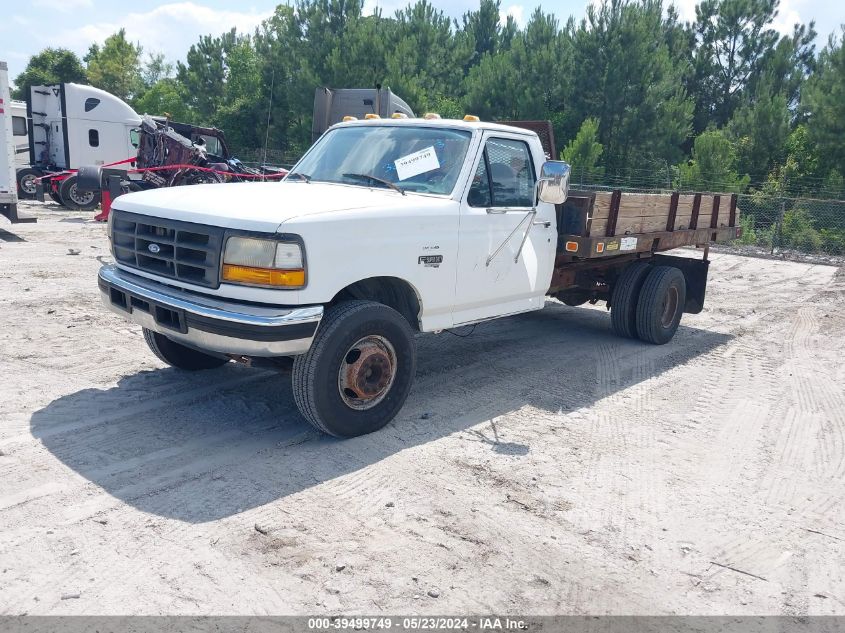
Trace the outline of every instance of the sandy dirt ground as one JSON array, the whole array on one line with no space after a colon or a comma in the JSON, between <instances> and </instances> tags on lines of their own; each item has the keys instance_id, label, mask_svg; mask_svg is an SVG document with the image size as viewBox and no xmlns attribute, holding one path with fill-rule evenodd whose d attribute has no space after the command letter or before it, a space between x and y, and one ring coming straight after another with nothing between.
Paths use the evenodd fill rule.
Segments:
<instances>
[{"instance_id":1,"label":"sandy dirt ground","mask_svg":"<svg viewBox=\"0 0 845 633\"><path fill-rule=\"evenodd\" d=\"M322 614L326 613L737 614L845 614L845 273L835 267L714 254L706 310L686 317L674 342L661 348L614 338L604 307L571 308L552 302L541 312L484 324L466 339L445 334L419 337L419 375L400 417L381 432L345 442L318 435L298 416L286 374L234 365L192 375L163 367L144 346L140 330L100 307L96 269L110 258L103 225L51 205L34 204L38 225L0 226L0 614Z\"/></svg>"}]
</instances>

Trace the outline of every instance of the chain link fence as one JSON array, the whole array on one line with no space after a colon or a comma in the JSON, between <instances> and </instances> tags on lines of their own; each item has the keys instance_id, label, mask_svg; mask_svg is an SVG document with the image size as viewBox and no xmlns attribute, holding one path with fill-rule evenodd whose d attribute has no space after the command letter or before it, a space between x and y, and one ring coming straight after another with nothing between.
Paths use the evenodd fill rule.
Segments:
<instances>
[{"instance_id":1,"label":"chain link fence","mask_svg":"<svg viewBox=\"0 0 845 633\"><path fill-rule=\"evenodd\" d=\"M294 153L276 149L250 148L245 149L238 149L232 152L235 157L245 164L252 167L258 167L265 164L272 167L282 167L288 169L294 165L301 156L301 153Z\"/></svg>"},{"instance_id":2,"label":"chain link fence","mask_svg":"<svg viewBox=\"0 0 845 633\"><path fill-rule=\"evenodd\" d=\"M791 249L807 253L822 253L837 255L845 255L845 201L810 198L778 197L759 194L741 194L738 198L743 235L739 243L768 247L772 253L776 250Z\"/></svg>"}]
</instances>

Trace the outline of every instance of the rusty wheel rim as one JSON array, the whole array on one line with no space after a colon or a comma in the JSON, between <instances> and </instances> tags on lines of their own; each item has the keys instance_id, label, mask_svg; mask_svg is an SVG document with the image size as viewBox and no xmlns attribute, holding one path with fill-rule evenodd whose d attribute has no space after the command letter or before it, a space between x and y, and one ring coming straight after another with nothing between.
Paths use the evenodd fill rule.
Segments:
<instances>
[{"instance_id":1,"label":"rusty wheel rim","mask_svg":"<svg viewBox=\"0 0 845 633\"><path fill-rule=\"evenodd\" d=\"M357 410L365 410L376 406L384 399L392 386L397 370L396 353L391 343L382 336L372 335L362 338L352 345L341 360L338 376L338 386L341 398L348 407Z\"/></svg>"},{"instance_id":2,"label":"rusty wheel rim","mask_svg":"<svg viewBox=\"0 0 845 633\"><path fill-rule=\"evenodd\" d=\"M661 318L661 323L664 328L668 328L672 326L678 306L679 300L678 289L673 286L669 288L663 304L663 312Z\"/></svg>"}]
</instances>

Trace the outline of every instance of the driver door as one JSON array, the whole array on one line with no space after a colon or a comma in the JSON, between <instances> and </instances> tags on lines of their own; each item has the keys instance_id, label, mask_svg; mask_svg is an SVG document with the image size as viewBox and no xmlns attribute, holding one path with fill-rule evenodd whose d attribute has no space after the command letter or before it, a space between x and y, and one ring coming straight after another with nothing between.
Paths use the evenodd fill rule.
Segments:
<instances>
[{"instance_id":1,"label":"driver door","mask_svg":"<svg viewBox=\"0 0 845 633\"><path fill-rule=\"evenodd\" d=\"M456 325L541 308L550 283L556 246L556 223L554 205L538 202L534 215L534 186L539 166L532 156L529 144L517 135L486 133L471 181L461 202L456 297L453 320Z\"/></svg>"}]
</instances>

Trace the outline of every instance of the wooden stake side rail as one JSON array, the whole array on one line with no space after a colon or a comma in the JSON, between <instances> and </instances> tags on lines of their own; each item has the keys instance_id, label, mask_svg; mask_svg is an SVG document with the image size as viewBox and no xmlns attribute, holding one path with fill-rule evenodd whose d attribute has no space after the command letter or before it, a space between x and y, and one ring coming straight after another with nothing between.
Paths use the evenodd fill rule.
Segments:
<instances>
[{"instance_id":1,"label":"wooden stake side rail","mask_svg":"<svg viewBox=\"0 0 845 633\"><path fill-rule=\"evenodd\" d=\"M626 193L616 190L611 192L571 192L569 198L559 209L559 234L558 253L568 261L573 259L611 257L629 253L657 252L689 245L703 245L713 241L734 240L742 234L738 223L737 194L682 194L677 192L670 194L650 194Z\"/></svg>"}]
</instances>

